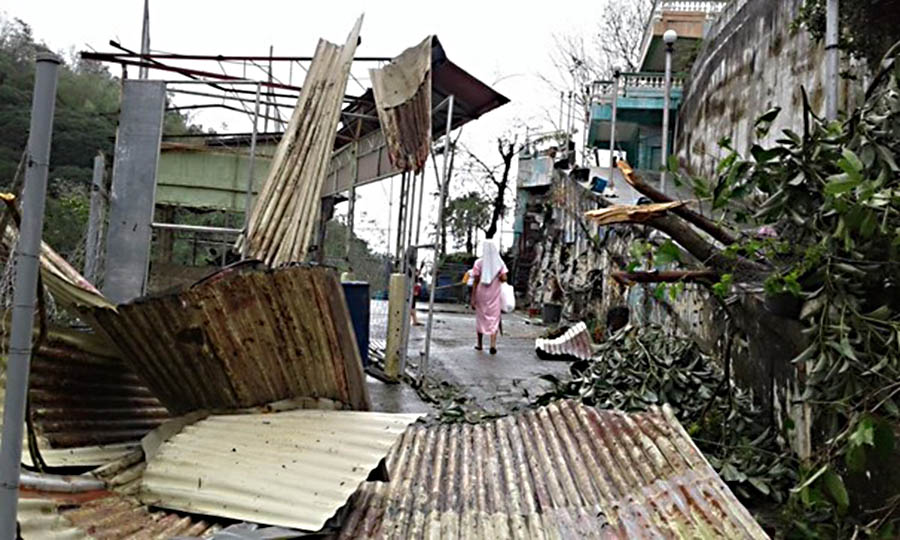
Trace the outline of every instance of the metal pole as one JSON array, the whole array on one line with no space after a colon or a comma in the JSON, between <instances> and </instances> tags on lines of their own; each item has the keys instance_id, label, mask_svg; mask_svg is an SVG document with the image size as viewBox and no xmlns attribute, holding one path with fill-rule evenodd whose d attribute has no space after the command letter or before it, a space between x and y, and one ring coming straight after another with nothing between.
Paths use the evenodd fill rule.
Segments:
<instances>
[{"instance_id":1,"label":"metal pole","mask_svg":"<svg viewBox=\"0 0 900 540\"><path fill-rule=\"evenodd\" d=\"M416 233L415 240L415 244L419 245L420 240L421 224L423 201L425 175L423 170L419 175L420 180L419 193L419 197L417 215Z\"/></svg>"},{"instance_id":2,"label":"metal pole","mask_svg":"<svg viewBox=\"0 0 900 540\"><path fill-rule=\"evenodd\" d=\"M838 114L838 89L839 79L838 75L839 63L839 0L827 0L825 48L826 52L826 80L825 113L827 121L834 121Z\"/></svg>"},{"instance_id":3,"label":"metal pole","mask_svg":"<svg viewBox=\"0 0 900 540\"><path fill-rule=\"evenodd\" d=\"M257 82L256 91L254 117L251 138L251 144L248 168L248 181L245 194L244 215L243 231L244 237L242 244L242 251L241 255L242 259L247 259L249 254L249 229L251 206L251 202L253 195L255 157L258 129L259 108L260 102L261 85Z\"/></svg>"},{"instance_id":4,"label":"metal pole","mask_svg":"<svg viewBox=\"0 0 900 540\"><path fill-rule=\"evenodd\" d=\"M98 152L94 159L87 238L86 239L84 272L87 279L92 283L96 282L99 265L99 248L101 244L104 210L104 184L105 158L102 152Z\"/></svg>"},{"instance_id":5,"label":"metal pole","mask_svg":"<svg viewBox=\"0 0 900 540\"><path fill-rule=\"evenodd\" d=\"M144 0L144 7L142 24L141 47L141 58L142 62L146 60L146 56L150 54L150 38L149 15L149 0ZM149 69L148 65L142 65L139 69L139 79L148 79Z\"/></svg>"},{"instance_id":6,"label":"metal pole","mask_svg":"<svg viewBox=\"0 0 900 540\"><path fill-rule=\"evenodd\" d=\"M32 345L33 325L46 192L59 60L54 54L39 53L36 60L35 82L29 136L27 147L28 155L23 197L21 228L15 254L15 266L16 270L3 416L2 437L0 441L0 540L16 539L18 492L25 412Z\"/></svg>"},{"instance_id":7,"label":"metal pole","mask_svg":"<svg viewBox=\"0 0 900 540\"><path fill-rule=\"evenodd\" d=\"M430 345L433 326L433 311L435 291L438 280L438 255L443 251L442 240L440 236L440 227L444 220L445 191L444 187L448 181L450 142L450 137L454 105L454 95L450 94L449 99L445 134L445 142L442 180L439 189L440 194L437 215L438 225L436 229L436 235L434 257L432 268L431 285L429 293L429 307L427 320L424 356L420 364L418 377L421 382L427 372L430 355Z\"/></svg>"},{"instance_id":8,"label":"metal pole","mask_svg":"<svg viewBox=\"0 0 900 540\"><path fill-rule=\"evenodd\" d=\"M619 84L620 72L617 68L613 75L612 102L612 107L610 131L610 157L609 155L610 164L609 177L608 182L610 187L614 187L615 157L615 142L617 111L617 100Z\"/></svg>"},{"instance_id":9,"label":"metal pole","mask_svg":"<svg viewBox=\"0 0 900 540\"><path fill-rule=\"evenodd\" d=\"M671 65L673 49L673 44L667 44L665 59L664 99L662 145L662 159L661 188L662 193L666 194L666 188L669 144L669 119L670 105L671 83Z\"/></svg>"},{"instance_id":10,"label":"metal pole","mask_svg":"<svg viewBox=\"0 0 900 540\"><path fill-rule=\"evenodd\" d=\"M356 184L358 180L358 155L359 143L358 138L353 141L352 154L351 172L352 183L349 195L348 225L346 251L345 256L349 259L355 221L355 210L356 188Z\"/></svg>"},{"instance_id":11,"label":"metal pole","mask_svg":"<svg viewBox=\"0 0 900 540\"><path fill-rule=\"evenodd\" d=\"M405 269L404 247L403 243L405 235L406 204L408 201L408 173L404 171L401 175L401 185L398 204L398 223L396 245L396 253L401 262L400 267Z\"/></svg>"},{"instance_id":12,"label":"metal pole","mask_svg":"<svg viewBox=\"0 0 900 540\"><path fill-rule=\"evenodd\" d=\"M393 201L393 192L395 175L390 177L389 189L388 206L387 227L386 246L388 255L391 256L391 227L392 223ZM390 272L387 273L390 275Z\"/></svg>"},{"instance_id":13,"label":"metal pole","mask_svg":"<svg viewBox=\"0 0 900 540\"><path fill-rule=\"evenodd\" d=\"M416 183L417 175L412 171L410 178L410 193L408 209L407 228L408 228L406 245L408 249L412 245L413 235L413 210L415 209Z\"/></svg>"},{"instance_id":14,"label":"metal pole","mask_svg":"<svg viewBox=\"0 0 900 540\"><path fill-rule=\"evenodd\" d=\"M267 79L269 84L273 83L272 82L272 63L273 49L273 45L270 45L269 56L269 61L267 74L268 78ZM269 105L267 104L265 109L264 120L264 132L268 133L269 109ZM267 86L268 91L270 95L266 102L272 101L271 94L271 87Z\"/></svg>"},{"instance_id":15,"label":"metal pole","mask_svg":"<svg viewBox=\"0 0 900 540\"><path fill-rule=\"evenodd\" d=\"M564 110L564 94L563 90L560 93L560 106L559 119L558 128L561 133L563 130L563 123L562 125Z\"/></svg>"}]
</instances>

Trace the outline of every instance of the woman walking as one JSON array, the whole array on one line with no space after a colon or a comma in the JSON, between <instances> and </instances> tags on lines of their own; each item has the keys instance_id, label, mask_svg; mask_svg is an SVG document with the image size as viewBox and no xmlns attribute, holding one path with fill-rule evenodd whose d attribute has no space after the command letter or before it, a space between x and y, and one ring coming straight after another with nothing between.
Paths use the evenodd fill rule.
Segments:
<instances>
[{"instance_id":1,"label":"woman walking","mask_svg":"<svg viewBox=\"0 0 900 540\"><path fill-rule=\"evenodd\" d=\"M471 298L471 304L476 313L476 327L477 339L476 350L483 350L483 336L487 333L490 337L490 354L497 354L496 341L501 322L501 291L502 283L506 281L508 269L499 255L499 248L492 238L482 242L482 257L475 262L473 269L474 282Z\"/></svg>"}]
</instances>

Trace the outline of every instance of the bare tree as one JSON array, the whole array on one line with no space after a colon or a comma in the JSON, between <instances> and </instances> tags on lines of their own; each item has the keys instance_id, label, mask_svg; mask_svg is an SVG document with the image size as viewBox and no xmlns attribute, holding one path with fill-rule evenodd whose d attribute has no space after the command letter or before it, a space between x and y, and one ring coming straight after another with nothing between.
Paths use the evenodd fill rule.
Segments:
<instances>
[{"instance_id":1,"label":"bare tree","mask_svg":"<svg viewBox=\"0 0 900 540\"><path fill-rule=\"evenodd\" d=\"M484 230L487 238L493 238L499 230L500 223L507 209L506 196L509 186L510 176L513 160L519 151L518 136L512 136L502 136L497 139L497 150L502 162L495 165L489 165L467 148L465 150L474 166L468 170L481 180L486 180L493 188L491 195L491 216L488 227Z\"/></svg>"},{"instance_id":2,"label":"bare tree","mask_svg":"<svg viewBox=\"0 0 900 540\"><path fill-rule=\"evenodd\" d=\"M554 34L554 47L550 52L550 59L555 69L553 73L544 74L540 76L550 88L568 98L571 92L576 105L582 108L588 105L590 84L595 80L611 78L614 68L618 67L624 71L638 71L643 34L653 8L654 0L606 0L603 15L593 28L590 35L572 34ZM564 122L558 129L567 128Z\"/></svg>"}]
</instances>

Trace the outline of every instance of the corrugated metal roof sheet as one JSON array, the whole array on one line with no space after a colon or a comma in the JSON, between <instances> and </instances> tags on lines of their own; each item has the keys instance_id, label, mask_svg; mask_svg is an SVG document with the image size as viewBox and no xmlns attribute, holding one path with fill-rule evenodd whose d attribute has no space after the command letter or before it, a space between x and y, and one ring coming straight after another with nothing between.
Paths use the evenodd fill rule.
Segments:
<instances>
[{"instance_id":1,"label":"corrugated metal roof sheet","mask_svg":"<svg viewBox=\"0 0 900 540\"><path fill-rule=\"evenodd\" d=\"M296 266L277 270L227 273L202 282L180 293L139 299L112 310L98 309L93 311L99 329L120 347L125 358L167 408L178 414L200 409L223 410L250 407L295 397L330 398L355 409L368 409L368 398L361 362L344 296L336 272L326 267Z\"/></svg>"},{"instance_id":2,"label":"corrugated metal roof sheet","mask_svg":"<svg viewBox=\"0 0 900 540\"><path fill-rule=\"evenodd\" d=\"M293 112L270 165L267 178L253 204L253 209L248 218L245 233L239 238L237 247L246 249L251 257L259 259L272 266L305 260L316 224L321 204L322 189L333 150L343 99L350 73L353 58L358 44L363 17L359 17L343 46L320 40L304 81Z\"/></svg>"},{"instance_id":3,"label":"corrugated metal roof sheet","mask_svg":"<svg viewBox=\"0 0 900 540\"><path fill-rule=\"evenodd\" d=\"M378 117L384 133L391 163L400 170L420 172L425 166L430 149L432 129L431 123L432 105L431 65L432 37L428 37L419 44L407 49L388 64L379 68L369 70L376 103Z\"/></svg>"},{"instance_id":4,"label":"corrugated metal roof sheet","mask_svg":"<svg viewBox=\"0 0 900 540\"><path fill-rule=\"evenodd\" d=\"M536 355L540 358L546 360L589 360L592 356L592 341L585 322L578 322L567 330L564 334L556 338L551 339L537 338L535 344Z\"/></svg>"},{"instance_id":5,"label":"corrugated metal roof sheet","mask_svg":"<svg viewBox=\"0 0 900 540\"><path fill-rule=\"evenodd\" d=\"M345 504L348 498L378 465L409 424L422 415L340 411L297 410L270 414L251 414L211 416L186 427L160 446L148 463L143 475L140 497L146 503L156 506L259 523L316 531Z\"/></svg>"},{"instance_id":6,"label":"corrugated metal roof sheet","mask_svg":"<svg viewBox=\"0 0 900 540\"><path fill-rule=\"evenodd\" d=\"M50 467L100 465L137 447L141 438L168 418L168 412L143 384L132 370L110 351L105 341L93 334L58 328L52 328L32 359L29 381L30 416L40 457ZM23 462L33 466L26 440Z\"/></svg>"},{"instance_id":7,"label":"corrugated metal roof sheet","mask_svg":"<svg viewBox=\"0 0 900 540\"><path fill-rule=\"evenodd\" d=\"M477 425L412 426L392 451L388 461L391 482L367 482L355 495L355 506L339 536L343 538L651 538L688 537L763 538L768 537L713 470L667 407L638 415L598 410L568 400L539 409Z\"/></svg>"},{"instance_id":8,"label":"corrugated metal roof sheet","mask_svg":"<svg viewBox=\"0 0 900 540\"><path fill-rule=\"evenodd\" d=\"M100 491L77 494L66 494L20 491L18 510L18 518L23 539L73 540L87 538L116 540L125 538L166 539L176 536L190 536L206 538L222 528L203 520L162 511L152 511L135 500Z\"/></svg>"}]
</instances>

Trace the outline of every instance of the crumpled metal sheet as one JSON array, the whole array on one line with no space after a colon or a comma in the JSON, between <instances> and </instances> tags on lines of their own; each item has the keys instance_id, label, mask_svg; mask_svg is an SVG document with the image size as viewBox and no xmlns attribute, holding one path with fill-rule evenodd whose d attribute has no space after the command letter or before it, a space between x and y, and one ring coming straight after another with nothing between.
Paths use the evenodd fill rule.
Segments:
<instances>
[{"instance_id":1,"label":"crumpled metal sheet","mask_svg":"<svg viewBox=\"0 0 900 540\"><path fill-rule=\"evenodd\" d=\"M356 494L353 509L338 537L342 538L696 538L767 538L766 534L721 480L686 434L668 407L637 414L599 410L571 401L561 401L542 408L475 425L459 424L409 428L388 458L391 482L367 482Z\"/></svg>"},{"instance_id":2,"label":"crumpled metal sheet","mask_svg":"<svg viewBox=\"0 0 900 540\"><path fill-rule=\"evenodd\" d=\"M385 135L390 162L400 170L420 172L427 162L432 133L432 85L431 73L433 36L428 36L416 46L408 48L390 63L380 68L369 70L379 121Z\"/></svg>"},{"instance_id":3,"label":"crumpled metal sheet","mask_svg":"<svg viewBox=\"0 0 900 540\"><path fill-rule=\"evenodd\" d=\"M51 293L58 304L75 313L77 307L83 306L100 307L108 307L112 306L101 293L62 257L45 242L41 242L40 264L41 276L46 289ZM0 260L7 264L12 260L11 255L18 240L18 228L15 219L7 225L0 239ZM13 205L8 198L4 197L8 207Z\"/></svg>"},{"instance_id":4,"label":"crumpled metal sheet","mask_svg":"<svg viewBox=\"0 0 900 540\"><path fill-rule=\"evenodd\" d=\"M213 411L232 410L300 397L329 398L354 409L366 410L369 405L363 370L343 292L336 273L327 267L295 266L274 270L226 273L204 281L180 293L138 299L113 309L96 309L91 311L99 330L121 349L123 356L167 408L177 414L203 409Z\"/></svg>"},{"instance_id":5,"label":"crumpled metal sheet","mask_svg":"<svg viewBox=\"0 0 900 540\"><path fill-rule=\"evenodd\" d=\"M422 415L416 414L394 414L352 411L295 410L270 414L214 415L185 426L156 449L145 448L148 460L141 484L140 497L143 502L155 506L255 523L314 531L319 531L378 465L408 426Z\"/></svg>"},{"instance_id":6,"label":"crumpled metal sheet","mask_svg":"<svg viewBox=\"0 0 900 540\"><path fill-rule=\"evenodd\" d=\"M140 439L170 417L169 413L137 376L100 337L89 333L51 327L46 338L33 355L29 379L29 418L34 431L37 452L48 467L95 466L117 458L139 446ZM27 432L23 450L23 462L30 466L36 466L28 447ZM4 390L0 384L0 399Z\"/></svg>"},{"instance_id":7,"label":"crumpled metal sheet","mask_svg":"<svg viewBox=\"0 0 900 540\"><path fill-rule=\"evenodd\" d=\"M23 539L73 540L78 539L116 540L126 538L170 538L181 535L193 537L209 538L222 527L209 521L165 511L152 511L133 499L120 497L105 491L96 491L74 494L65 494L45 492L20 491L18 506L18 518Z\"/></svg>"},{"instance_id":8,"label":"crumpled metal sheet","mask_svg":"<svg viewBox=\"0 0 900 540\"><path fill-rule=\"evenodd\" d=\"M545 360L561 360L565 361L588 360L592 357L592 342L590 334L584 322L579 322L572 326L561 336L551 339L537 338L535 344L535 350L538 357Z\"/></svg>"}]
</instances>

